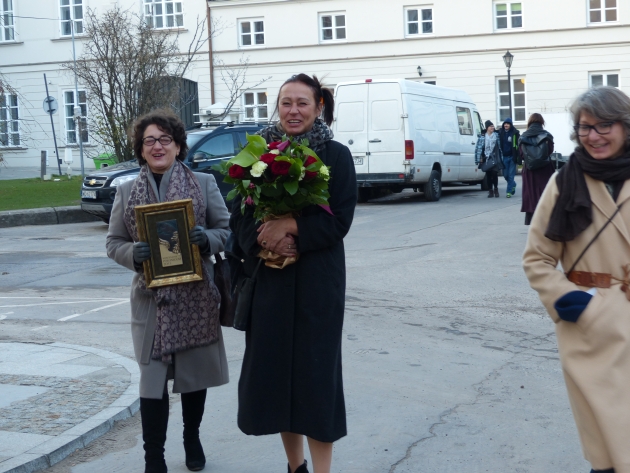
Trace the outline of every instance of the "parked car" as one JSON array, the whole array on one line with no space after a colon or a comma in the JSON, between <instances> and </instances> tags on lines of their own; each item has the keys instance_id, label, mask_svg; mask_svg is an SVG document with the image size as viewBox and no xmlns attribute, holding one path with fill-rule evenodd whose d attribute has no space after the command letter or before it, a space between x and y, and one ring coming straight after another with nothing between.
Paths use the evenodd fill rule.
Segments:
<instances>
[{"instance_id":1,"label":"parked car","mask_svg":"<svg viewBox=\"0 0 630 473\"><path fill-rule=\"evenodd\" d=\"M221 193L225 199L232 186L223 182L223 176L211 168L222 161L230 159L247 144L246 133L254 134L264 126L260 124L229 124L213 128L201 128L192 130L187 133L188 153L183 163L193 170L214 175ZM121 183L134 179L138 176L140 167L136 159L97 170L86 176L83 182L81 193L81 210L99 217L108 224L117 188Z\"/></svg>"},{"instance_id":2,"label":"parked car","mask_svg":"<svg viewBox=\"0 0 630 473\"><path fill-rule=\"evenodd\" d=\"M399 192L405 188L422 189L427 200L436 201L440 199L442 183L463 183L484 185L485 174L475 164L475 145L483 129L481 118L473 101L466 92L402 79L374 80L338 83L335 93L335 118L333 129L336 140L348 146L352 153L357 176L359 202L363 202L378 195L384 190Z\"/></svg>"}]
</instances>

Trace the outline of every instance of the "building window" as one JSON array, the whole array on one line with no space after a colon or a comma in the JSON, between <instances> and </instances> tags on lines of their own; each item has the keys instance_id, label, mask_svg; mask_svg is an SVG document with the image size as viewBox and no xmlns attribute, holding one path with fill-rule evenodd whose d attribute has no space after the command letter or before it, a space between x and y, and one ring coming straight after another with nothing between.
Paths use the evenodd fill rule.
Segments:
<instances>
[{"instance_id":1,"label":"building window","mask_svg":"<svg viewBox=\"0 0 630 473\"><path fill-rule=\"evenodd\" d=\"M606 86L610 86L614 87L619 88L619 72L598 72L594 73L590 73L590 87Z\"/></svg>"},{"instance_id":2,"label":"building window","mask_svg":"<svg viewBox=\"0 0 630 473\"><path fill-rule=\"evenodd\" d=\"M0 94L0 147L15 147L20 146L19 113L17 94Z\"/></svg>"},{"instance_id":3,"label":"building window","mask_svg":"<svg viewBox=\"0 0 630 473\"><path fill-rule=\"evenodd\" d=\"M525 77L511 77L512 85L511 89L512 97L512 106L513 114L512 118L514 122L526 122L526 98ZM506 118L510 117L510 108L509 84L507 79L498 79L497 83L498 93L498 99L499 121L503 122Z\"/></svg>"},{"instance_id":4,"label":"building window","mask_svg":"<svg viewBox=\"0 0 630 473\"><path fill-rule=\"evenodd\" d=\"M267 97L267 93L264 91L251 91L243 93L244 121L255 121L268 120Z\"/></svg>"},{"instance_id":5,"label":"building window","mask_svg":"<svg viewBox=\"0 0 630 473\"><path fill-rule=\"evenodd\" d=\"M172 28L183 27L183 10L182 1L172 0L144 0L144 12L145 20L150 27L158 29L163 28Z\"/></svg>"},{"instance_id":6,"label":"building window","mask_svg":"<svg viewBox=\"0 0 630 473\"><path fill-rule=\"evenodd\" d=\"M83 0L60 0L61 28L61 36L72 36L72 22L74 25L74 34L79 35L84 33L83 28Z\"/></svg>"},{"instance_id":7,"label":"building window","mask_svg":"<svg viewBox=\"0 0 630 473\"><path fill-rule=\"evenodd\" d=\"M587 0L589 3L589 23L617 22L617 0Z\"/></svg>"},{"instance_id":8,"label":"building window","mask_svg":"<svg viewBox=\"0 0 630 473\"><path fill-rule=\"evenodd\" d=\"M495 3L495 29L498 30L505 29L522 28L523 24L522 3Z\"/></svg>"},{"instance_id":9,"label":"building window","mask_svg":"<svg viewBox=\"0 0 630 473\"><path fill-rule=\"evenodd\" d=\"M263 19L248 19L248 20L239 20L239 36L240 46L247 47L265 45L264 36L264 23Z\"/></svg>"},{"instance_id":10,"label":"building window","mask_svg":"<svg viewBox=\"0 0 630 473\"><path fill-rule=\"evenodd\" d=\"M5 41L14 41L15 37L14 24L14 13L13 9L12 0L0 0L0 42Z\"/></svg>"},{"instance_id":11,"label":"building window","mask_svg":"<svg viewBox=\"0 0 630 473\"><path fill-rule=\"evenodd\" d=\"M330 13L328 14L320 14L320 38L322 42L341 40L346 40L346 30L345 13Z\"/></svg>"},{"instance_id":12,"label":"building window","mask_svg":"<svg viewBox=\"0 0 630 473\"><path fill-rule=\"evenodd\" d=\"M412 36L422 34L429 34L433 33L433 28L432 7L419 7L417 8L409 8L405 10L406 30L406 36Z\"/></svg>"},{"instance_id":13,"label":"building window","mask_svg":"<svg viewBox=\"0 0 630 473\"><path fill-rule=\"evenodd\" d=\"M77 144L76 122L74 119L74 109L75 105L80 107L81 111L81 138L83 143L88 143L89 139L87 123L87 111L86 92L83 90L78 90L78 104L75 100L75 91L64 91L64 113L65 117L66 139L67 144Z\"/></svg>"}]
</instances>

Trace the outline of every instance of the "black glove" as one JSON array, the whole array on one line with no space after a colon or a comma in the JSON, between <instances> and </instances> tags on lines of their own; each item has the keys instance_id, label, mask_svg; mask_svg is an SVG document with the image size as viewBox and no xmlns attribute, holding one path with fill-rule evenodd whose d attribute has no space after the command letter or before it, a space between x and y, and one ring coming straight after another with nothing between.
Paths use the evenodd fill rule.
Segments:
<instances>
[{"instance_id":1,"label":"black glove","mask_svg":"<svg viewBox=\"0 0 630 473\"><path fill-rule=\"evenodd\" d=\"M151 253L149 243L145 242L137 242L133 244L133 257L135 265L141 265L141 263L151 258Z\"/></svg>"},{"instance_id":2,"label":"black glove","mask_svg":"<svg viewBox=\"0 0 630 473\"><path fill-rule=\"evenodd\" d=\"M195 226L190 230L189 235L189 239L190 243L199 246L201 251L207 250L207 246L209 245L209 241L204 227L200 226Z\"/></svg>"}]
</instances>

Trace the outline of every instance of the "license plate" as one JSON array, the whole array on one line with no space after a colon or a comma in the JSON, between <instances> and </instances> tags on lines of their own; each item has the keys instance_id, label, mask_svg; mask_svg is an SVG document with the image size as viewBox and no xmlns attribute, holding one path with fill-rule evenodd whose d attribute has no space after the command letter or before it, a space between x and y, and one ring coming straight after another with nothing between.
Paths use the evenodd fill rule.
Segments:
<instances>
[{"instance_id":1,"label":"license plate","mask_svg":"<svg viewBox=\"0 0 630 473\"><path fill-rule=\"evenodd\" d=\"M83 197L81 198L95 199L97 198L96 193L96 191L88 190L82 190L81 196Z\"/></svg>"},{"instance_id":2,"label":"license plate","mask_svg":"<svg viewBox=\"0 0 630 473\"><path fill-rule=\"evenodd\" d=\"M361 157L353 157L354 164L357 165L363 165L363 158Z\"/></svg>"}]
</instances>

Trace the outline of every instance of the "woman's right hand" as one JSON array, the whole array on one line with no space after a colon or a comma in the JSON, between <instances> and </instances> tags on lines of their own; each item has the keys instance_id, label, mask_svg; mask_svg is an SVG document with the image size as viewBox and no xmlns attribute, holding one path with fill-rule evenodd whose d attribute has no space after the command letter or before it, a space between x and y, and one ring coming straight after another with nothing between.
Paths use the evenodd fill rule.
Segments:
<instances>
[{"instance_id":1,"label":"woman's right hand","mask_svg":"<svg viewBox=\"0 0 630 473\"><path fill-rule=\"evenodd\" d=\"M151 257L150 245L146 242L137 242L133 244L133 256L134 262L138 265L147 260Z\"/></svg>"},{"instance_id":2,"label":"woman's right hand","mask_svg":"<svg viewBox=\"0 0 630 473\"><path fill-rule=\"evenodd\" d=\"M286 237L279 241L275 248L273 252L282 256L289 257L295 257L297 254L297 246L295 240L292 235L287 235Z\"/></svg>"}]
</instances>

